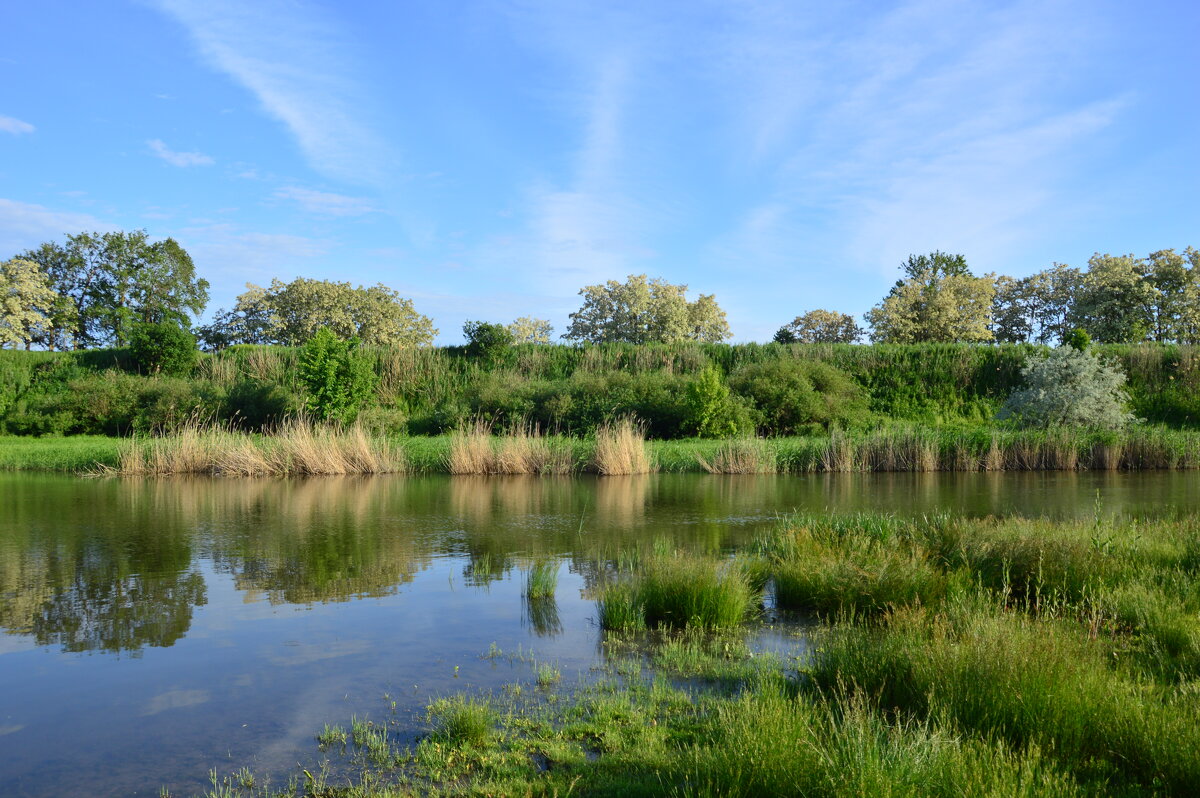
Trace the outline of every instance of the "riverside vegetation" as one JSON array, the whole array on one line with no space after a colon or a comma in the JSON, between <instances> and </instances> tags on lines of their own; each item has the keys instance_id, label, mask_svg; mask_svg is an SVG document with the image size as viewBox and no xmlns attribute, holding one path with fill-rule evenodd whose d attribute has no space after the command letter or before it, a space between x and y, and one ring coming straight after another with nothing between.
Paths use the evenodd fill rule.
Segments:
<instances>
[{"instance_id":1,"label":"riverside vegetation","mask_svg":"<svg viewBox=\"0 0 1200 798\"><path fill-rule=\"evenodd\" d=\"M130 473L221 473L225 474L421 472L562 474L588 470L604 474L686 470L734 473L881 470L964 470L1195 467L1200 461L1200 348L1157 344L1092 347L1126 373L1129 411L1144 422L1119 432L1074 425L1027 429L994 420L1009 398L1024 387L1022 367L1043 348L1029 345L740 345L684 344L510 345L481 355L467 348L359 347L354 411L344 404L328 415L343 421L332 427L303 419L320 408L303 379L302 348L241 346L201 356L180 373L141 373L128 349L69 352L0 352L0 463L7 467L41 467L89 470L99 465ZM333 363L318 375L339 373Z\"/></svg>"},{"instance_id":2,"label":"riverside vegetation","mask_svg":"<svg viewBox=\"0 0 1200 798\"><path fill-rule=\"evenodd\" d=\"M793 517L732 556L681 553L660 542L597 561L596 618L605 630L606 667L574 683L534 661L529 678L493 694L458 693L434 700L415 722L425 730L414 743L404 744L405 720L394 715L327 728L319 737L323 760L286 785L258 783L248 771L213 778L212 796L593 795L1013 796L1195 795L1200 785L1200 527L1192 517L1140 521L1097 515L1089 520L810 515ZM748 642L765 613L773 624L806 617L811 644L792 656L756 652ZM537 571L528 576L527 596L533 597Z\"/></svg>"}]
</instances>

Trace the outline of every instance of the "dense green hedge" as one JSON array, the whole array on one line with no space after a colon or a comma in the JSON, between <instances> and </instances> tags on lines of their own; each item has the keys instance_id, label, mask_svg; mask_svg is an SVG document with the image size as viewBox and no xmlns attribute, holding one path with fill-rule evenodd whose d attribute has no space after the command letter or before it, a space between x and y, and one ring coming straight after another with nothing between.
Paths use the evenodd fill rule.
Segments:
<instances>
[{"instance_id":1,"label":"dense green hedge","mask_svg":"<svg viewBox=\"0 0 1200 798\"><path fill-rule=\"evenodd\" d=\"M705 367L715 366L763 434L814 430L832 425L865 427L889 419L934 425L987 422L1020 382L1020 367L1035 347L1027 345L698 345L610 345L590 346L515 345L486 360L472 357L461 347L411 349L383 348L367 349L379 378L376 394L363 419L388 431L430 434L453 428L465 419L483 415L502 427L524 422L584 435L605 418L630 413L645 421L652 438L679 437L688 427L687 388ZM189 376L141 376L125 349L63 353L0 351L0 430L10 434L112 434L169 429L199 414L256 429L296 410L303 402L296 348L241 346L200 358ZM1100 347L1126 369L1134 413L1149 421L1183 428L1200 425L1200 348L1154 345ZM746 375L783 372L760 366L786 359L821 361L850 379L831 379L829 370L783 369L817 381L809 389L794 380L798 403L813 408L807 421L787 418L788 430L778 429L780 414L755 402L766 402L761 384ZM838 399L823 393L831 384L841 386ZM829 401L814 404L812 390Z\"/></svg>"}]
</instances>

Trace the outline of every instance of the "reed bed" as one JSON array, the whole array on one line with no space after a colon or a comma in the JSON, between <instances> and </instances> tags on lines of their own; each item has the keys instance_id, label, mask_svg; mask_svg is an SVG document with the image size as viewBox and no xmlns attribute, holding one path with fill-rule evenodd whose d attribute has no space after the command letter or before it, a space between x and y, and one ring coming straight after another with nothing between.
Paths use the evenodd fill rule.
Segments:
<instances>
[{"instance_id":1,"label":"reed bed","mask_svg":"<svg viewBox=\"0 0 1200 798\"><path fill-rule=\"evenodd\" d=\"M649 473L652 469L652 463L646 448L644 428L631 417L625 417L603 424L596 432L593 456L590 465L600 475L628 475Z\"/></svg>"},{"instance_id":2,"label":"reed bed","mask_svg":"<svg viewBox=\"0 0 1200 798\"><path fill-rule=\"evenodd\" d=\"M491 425L478 418L469 425L463 426L451 434L446 459L446 470L453 475L561 475L573 473L577 468L572 443L560 437L545 435L535 425L523 424L503 435L494 435Z\"/></svg>"},{"instance_id":3,"label":"reed bed","mask_svg":"<svg viewBox=\"0 0 1200 798\"><path fill-rule=\"evenodd\" d=\"M268 435L254 435L217 425L194 423L169 436L132 438L124 447L114 468L101 467L101 473L141 476L204 474L223 476L244 476L331 475L397 473L405 471L403 452L388 440L374 436L359 426L342 427L316 424L305 418L288 422Z\"/></svg>"},{"instance_id":4,"label":"reed bed","mask_svg":"<svg viewBox=\"0 0 1200 798\"><path fill-rule=\"evenodd\" d=\"M776 451L767 440L752 438L729 440L722 443L710 459L699 453L695 455L697 462L705 472L713 474L762 474L777 473L778 467Z\"/></svg>"}]
</instances>

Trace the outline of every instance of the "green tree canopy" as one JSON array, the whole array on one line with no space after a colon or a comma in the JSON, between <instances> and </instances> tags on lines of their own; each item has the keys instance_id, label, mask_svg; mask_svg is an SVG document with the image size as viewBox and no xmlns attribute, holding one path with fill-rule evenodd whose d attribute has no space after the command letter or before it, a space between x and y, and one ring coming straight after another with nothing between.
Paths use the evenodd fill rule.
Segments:
<instances>
[{"instance_id":1,"label":"green tree canopy","mask_svg":"<svg viewBox=\"0 0 1200 798\"><path fill-rule=\"evenodd\" d=\"M797 317L777 331L774 340L779 343L853 343L861 337L864 332L850 315L822 309L816 309Z\"/></svg>"},{"instance_id":2,"label":"green tree canopy","mask_svg":"<svg viewBox=\"0 0 1200 798\"><path fill-rule=\"evenodd\" d=\"M125 345L134 321L151 323L172 322L185 327L190 326L190 316L201 314L208 301L208 282L196 276L194 265L188 253L173 238L152 242L144 229L130 232L82 233L68 237L63 244L48 242L21 257L34 262L49 276L53 288L68 301L56 303L48 325L34 342L52 348L80 347L102 344Z\"/></svg>"},{"instance_id":3,"label":"green tree canopy","mask_svg":"<svg viewBox=\"0 0 1200 798\"><path fill-rule=\"evenodd\" d=\"M0 263L0 349L7 344L28 346L48 330L60 296L51 286L48 278L36 262L25 259L16 258Z\"/></svg>"},{"instance_id":4,"label":"green tree canopy","mask_svg":"<svg viewBox=\"0 0 1200 798\"><path fill-rule=\"evenodd\" d=\"M992 304L996 285L990 276L976 277L970 273L964 257L935 251L929 255L911 256L901 267L905 277L898 281L881 303L865 315L872 328L871 340L892 343L951 342L991 341Z\"/></svg>"},{"instance_id":5,"label":"green tree canopy","mask_svg":"<svg viewBox=\"0 0 1200 798\"><path fill-rule=\"evenodd\" d=\"M667 343L691 340L720 343L731 336L725 314L717 304L714 295L701 295L693 303L686 299L687 285L668 283L660 278L649 279L644 275L629 275L625 284L610 280L606 284L587 286L578 292L585 298L580 310L570 315L571 322L564 339L591 342Z\"/></svg>"},{"instance_id":6,"label":"green tree canopy","mask_svg":"<svg viewBox=\"0 0 1200 798\"><path fill-rule=\"evenodd\" d=\"M338 339L357 337L367 345L429 345L437 333L431 319L416 312L411 300L400 297L397 292L381 284L369 287L354 287L347 282L297 278L288 284L276 279L266 288L248 283L231 312L222 310L215 314L213 323L201 329L201 334L208 348L217 349L235 343L279 344L296 345L312 338L324 326Z\"/></svg>"},{"instance_id":7,"label":"green tree canopy","mask_svg":"<svg viewBox=\"0 0 1200 798\"><path fill-rule=\"evenodd\" d=\"M507 326L516 343L550 344L553 331L553 326L548 320L525 316L517 319Z\"/></svg>"}]
</instances>

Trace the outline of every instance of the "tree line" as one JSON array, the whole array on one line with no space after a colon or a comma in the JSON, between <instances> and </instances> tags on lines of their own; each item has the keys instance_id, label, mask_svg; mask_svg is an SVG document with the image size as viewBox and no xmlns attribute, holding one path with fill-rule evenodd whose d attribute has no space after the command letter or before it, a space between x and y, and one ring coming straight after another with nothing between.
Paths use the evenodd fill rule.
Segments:
<instances>
[{"instance_id":1,"label":"tree line","mask_svg":"<svg viewBox=\"0 0 1200 798\"><path fill-rule=\"evenodd\" d=\"M218 309L209 325L192 325L207 306L209 282L197 276L191 257L173 238L153 242L144 230L130 232L82 233L40 245L0 264L0 344L57 350L129 345L139 337L138 325L183 329L207 349L218 350L236 344L300 345L326 327L336 338L374 345L429 346L438 332L430 318L418 312L411 301L381 283L366 288L345 282L299 278L286 283L277 279L265 287L249 284L230 310ZM1190 246L1181 252L1166 248L1144 256L1095 254L1083 270L1058 263L1026 278L972 273L963 255L939 252L910 256L901 266L901 276L880 303L864 315L865 329L849 314L823 309L809 311L779 328L773 339L779 343L854 343L866 337L880 343L1011 342L1063 343L1075 329L1103 343L1200 342L1200 251ZM724 312L711 293L688 300L688 286L642 275L581 288L582 303L561 338L576 343L635 343L722 342L732 335ZM507 325L473 321L463 327L469 345L477 351L513 343L549 343L554 330L547 319L523 317Z\"/></svg>"}]
</instances>

